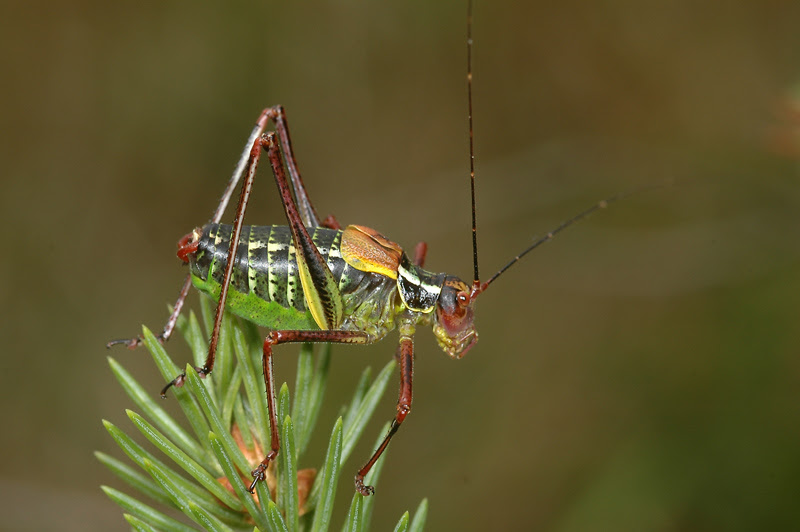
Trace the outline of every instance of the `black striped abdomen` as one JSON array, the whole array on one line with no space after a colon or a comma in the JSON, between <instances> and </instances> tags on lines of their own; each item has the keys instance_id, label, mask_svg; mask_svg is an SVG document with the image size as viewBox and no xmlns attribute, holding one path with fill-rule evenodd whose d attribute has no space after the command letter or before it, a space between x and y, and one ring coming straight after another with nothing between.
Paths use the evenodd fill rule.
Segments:
<instances>
[{"instance_id":1,"label":"black striped abdomen","mask_svg":"<svg viewBox=\"0 0 800 532\"><path fill-rule=\"evenodd\" d=\"M297 266L290 228L286 226L243 226L236 254L230 288L243 295L251 294L267 302L274 302L285 308L305 312L306 306L302 287L297 272ZM221 284L225 271L233 226L225 224L209 224L204 226L197 250L191 263L192 275ZM355 290L367 274L348 265L341 257L339 250L342 231L318 227L308 231L339 285L340 292L345 295Z\"/></svg>"}]
</instances>

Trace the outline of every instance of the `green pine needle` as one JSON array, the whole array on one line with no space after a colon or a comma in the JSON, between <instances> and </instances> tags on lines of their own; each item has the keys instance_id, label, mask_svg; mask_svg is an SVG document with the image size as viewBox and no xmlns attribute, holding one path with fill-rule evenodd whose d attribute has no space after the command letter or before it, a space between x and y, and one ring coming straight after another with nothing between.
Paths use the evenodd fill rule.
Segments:
<instances>
[{"instance_id":1,"label":"green pine needle","mask_svg":"<svg viewBox=\"0 0 800 532\"><path fill-rule=\"evenodd\" d=\"M407 510L401 517L396 526L393 532L407 532L409 525L409 513Z\"/></svg>"},{"instance_id":2,"label":"green pine needle","mask_svg":"<svg viewBox=\"0 0 800 532\"><path fill-rule=\"evenodd\" d=\"M303 464L303 454L311 440L324 398L330 361L330 346L325 344L316 356L310 344L301 347L293 402L285 383L280 387L277 401L281 449L275 465L268 470L268 482L258 482L255 498L246 491L251 481L250 474L270 447L270 433L261 364L262 337L255 325L226 316L223 322L214 372L203 380L188 366L185 386L168 391L182 411L186 421L180 423L165 410L153 390L159 383L143 386L113 358L108 359L113 374L138 411L127 410L128 418L148 442L144 445L110 422L103 421L108 432L134 465L97 451L96 457L132 490L130 495L104 485L103 490L123 511L123 517L133 530L142 532L207 530L218 531L329 531L337 489L355 493L341 530L356 532L368 530L376 496L364 497L356 493L351 482L338 482L343 468L356 468L359 464L345 464L365 428L397 367L391 360L372 381L369 367L364 371L342 416L333 421L324 462L313 470L309 464ZM203 364L208 344L200 324L209 325L213 310L208 302L204 301L201 321L192 313L179 319L178 328L191 349L196 364ZM143 328L144 343L167 382L179 373L179 368L150 331ZM411 520L408 511L399 520L396 530L422 531L427 513L427 499L423 499ZM384 463L382 457L364 480L370 484L375 483ZM376 440L376 447L389 428L386 424Z\"/></svg>"}]
</instances>

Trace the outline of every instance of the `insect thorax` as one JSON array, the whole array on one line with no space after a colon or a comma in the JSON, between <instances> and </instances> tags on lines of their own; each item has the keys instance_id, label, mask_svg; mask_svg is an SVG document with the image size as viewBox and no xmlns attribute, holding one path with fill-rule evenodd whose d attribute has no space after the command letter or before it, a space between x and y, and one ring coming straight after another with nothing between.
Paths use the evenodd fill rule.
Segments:
<instances>
[{"instance_id":1,"label":"insect thorax","mask_svg":"<svg viewBox=\"0 0 800 532\"><path fill-rule=\"evenodd\" d=\"M433 311L438 300L447 274L441 273L437 274L429 272L413 264L404 253L398 266L397 287L405 307L416 312L429 313Z\"/></svg>"}]
</instances>

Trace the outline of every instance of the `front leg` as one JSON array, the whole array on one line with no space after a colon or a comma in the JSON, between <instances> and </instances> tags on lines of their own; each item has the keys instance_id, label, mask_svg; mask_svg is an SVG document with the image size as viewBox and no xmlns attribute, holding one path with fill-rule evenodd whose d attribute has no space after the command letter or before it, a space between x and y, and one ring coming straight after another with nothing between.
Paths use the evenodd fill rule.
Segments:
<instances>
[{"instance_id":1,"label":"front leg","mask_svg":"<svg viewBox=\"0 0 800 532\"><path fill-rule=\"evenodd\" d=\"M271 450L257 467L251 473L254 479L248 489L253 494L257 482L265 479L268 464L277 457L280 447L276 403L275 387L272 358L273 354L273 346L283 343L310 342L320 343L347 343L366 344L374 341L367 333L355 331L316 331L290 330L288 331L274 331L269 334L264 341L262 362L267 398L271 440Z\"/></svg>"},{"instance_id":2,"label":"front leg","mask_svg":"<svg viewBox=\"0 0 800 532\"><path fill-rule=\"evenodd\" d=\"M397 406L397 413L385 438L369 460L356 474L355 481L356 490L363 496L374 494L374 486L364 485L364 479L387 447L391 439L411 410L412 397L413 363L413 336L401 336L398 354L400 365L400 388Z\"/></svg>"}]
</instances>

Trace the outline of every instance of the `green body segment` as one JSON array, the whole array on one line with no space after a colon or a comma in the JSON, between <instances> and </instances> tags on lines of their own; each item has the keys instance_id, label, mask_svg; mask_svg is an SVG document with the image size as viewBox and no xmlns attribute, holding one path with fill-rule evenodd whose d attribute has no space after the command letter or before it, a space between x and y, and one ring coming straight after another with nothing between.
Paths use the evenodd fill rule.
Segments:
<instances>
[{"instance_id":1,"label":"green body segment","mask_svg":"<svg viewBox=\"0 0 800 532\"><path fill-rule=\"evenodd\" d=\"M242 318L261 326L276 330L314 330L319 328L308 310L302 311L295 308L286 308L275 302L262 299L253 292L243 293L235 289L229 289L226 304L226 308ZM195 288L210 297L215 301L219 300L222 285L213 278L204 279L192 273L192 282Z\"/></svg>"},{"instance_id":2,"label":"green body segment","mask_svg":"<svg viewBox=\"0 0 800 532\"><path fill-rule=\"evenodd\" d=\"M244 226L234 258L234 267L225 307L235 314L258 325L275 330L315 330L319 329L309 310L298 274L296 253L288 226ZM345 318L340 329L365 331L377 340L395 327L395 316L402 306L397 295L395 280L379 274L360 271L347 264L339 252L342 231L318 227L309 230L313 241L326 263L338 286L338 296L342 300ZM199 291L218 301L226 268L232 225L209 224L202 228L197 251L190 256L191 281Z\"/></svg>"}]
</instances>

